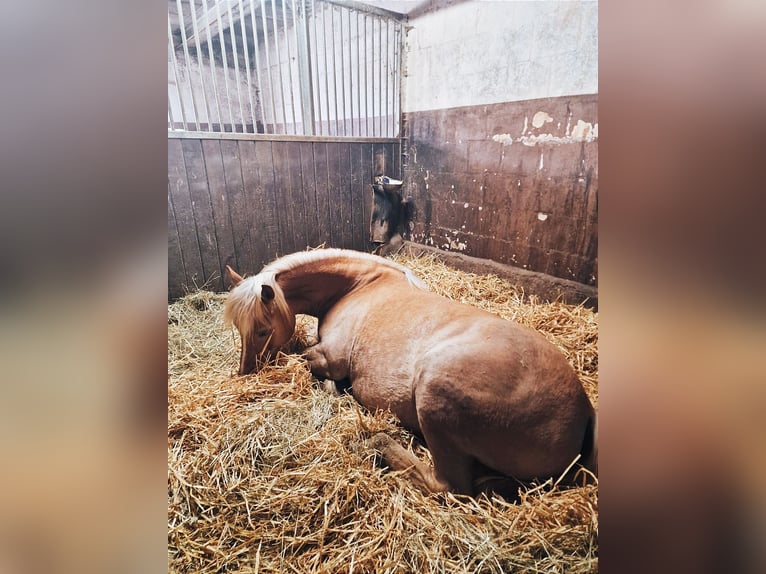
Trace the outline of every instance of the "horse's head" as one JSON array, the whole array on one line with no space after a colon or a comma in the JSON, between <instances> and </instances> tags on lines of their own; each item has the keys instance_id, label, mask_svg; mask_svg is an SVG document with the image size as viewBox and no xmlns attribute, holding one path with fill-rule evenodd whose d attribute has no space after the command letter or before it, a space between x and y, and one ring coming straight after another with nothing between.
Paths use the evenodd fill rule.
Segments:
<instances>
[{"instance_id":1,"label":"horse's head","mask_svg":"<svg viewBox=\"0 0 766 574\"><path fill-rule=\"evenodd\" d=\"M241 336L241 353L239 374L244 375L258 370L274 357L279 348L289 341L295 329L295 317L286 302L282 290L276 282L274 273L263 273L245 279L227 265L227 271L233 288L225 305L224 317L227 322L236 326Z\"/></svg>"}]
</instances>

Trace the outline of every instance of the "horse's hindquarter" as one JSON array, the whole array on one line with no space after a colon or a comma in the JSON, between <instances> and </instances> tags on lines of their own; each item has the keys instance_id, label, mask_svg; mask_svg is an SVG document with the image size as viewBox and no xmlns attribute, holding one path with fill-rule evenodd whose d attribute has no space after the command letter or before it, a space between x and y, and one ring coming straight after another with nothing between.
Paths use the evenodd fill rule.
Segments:
<instances>
[{"instance_id":1,"label":"horse's hindquarter","mask_svg":"<svg viewBox=\"0 0 766 574\"><path fill-rule=\"evenodd\" d=\"M407 427L428 437L429 432L447 433L455 448L500 472L526 478L560 472L580 451L591 408L580 382L562 354L539 333L472 307L454 302L434 294L403 286L369 293L362 321L354 338L350 371L355 397L368 408L389 408Z\"/></svg>"}]
</instances>

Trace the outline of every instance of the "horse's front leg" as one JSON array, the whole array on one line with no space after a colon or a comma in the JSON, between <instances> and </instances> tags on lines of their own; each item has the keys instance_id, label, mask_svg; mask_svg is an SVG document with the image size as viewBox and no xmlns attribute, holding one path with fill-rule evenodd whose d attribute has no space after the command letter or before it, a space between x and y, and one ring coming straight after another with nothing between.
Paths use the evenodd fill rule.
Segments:
<instances>
[{"instance_id":1,"label":"horse's front leg","mask_svg":"<svg viewBox=\"0 0 766 574\"><path fill-rule=\"evenodd\" d=\"M313 376L322 381L325 390L330 393L338 396L350 386L347 369L342 361L332 360L329 356L326 345L320 342L304 350L304 356L308 361Z\"/></svg>"}]
</instances>

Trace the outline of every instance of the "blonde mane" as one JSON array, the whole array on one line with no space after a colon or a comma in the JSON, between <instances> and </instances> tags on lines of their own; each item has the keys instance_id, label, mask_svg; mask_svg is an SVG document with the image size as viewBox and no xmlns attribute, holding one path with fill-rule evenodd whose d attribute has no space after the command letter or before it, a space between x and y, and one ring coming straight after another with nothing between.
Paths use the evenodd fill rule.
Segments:
<instances>
[{"instance_id":1,"label":"blonde mane","mask_svg":"<svg viewBox=\"0 0 766 574\"><path fill-rule=\"evenodd\" d=\"M282 257L265 266L259 274L245 278L231 291L224 308L224 319L229 324L234 324L245 338L255 325L262 325L270 318L289 322L291 313L282 291L276 280L277 275L303 265L330 259L345 258L366 261L391 268L402 272L410 284L416 288L427 290L425 283L406 267L378 256L356 251L332 248L289 254ZM272 287L275 295L274 299L278 317L270 317L268 308L262 301L262 286Z\"/></svg>"},{"instance_id":2,"label":"blonde mane","mask_svg":"<svg viewBox=\"0 0 766 574\"><path fill-rule=\"evenodd\" d=\"M287 304L282 290L276 281L276 273L265 270L257 275L246 278L232 290L225 304L224 311L224 320L229 324L234 324L239 330L243 337L247 336L254 326L264 324L271 316L269 308L262 302L262 290L264 285L271 287L274 292L274 304L278 315L275 319L285 322L289 321L291 312Z\"/></svg>"},{"instance_id":3,"label":"blonde mane","mask_svg":"<svg viewBox=\"0 0 766 574\"><path fill-rule=\"evenodd\" d=\"M345 258L366 261L391 268L402 272L410 284L420 289L427 290L426 286L419 277L415 275L413 271L404 266L383 258L379 256L357 251L335 248L327 248L293 253L282 257L265 266L262 273L270 272L275 275L293 269L302 265L330 259Z\"/></svg>"}]
</instances>

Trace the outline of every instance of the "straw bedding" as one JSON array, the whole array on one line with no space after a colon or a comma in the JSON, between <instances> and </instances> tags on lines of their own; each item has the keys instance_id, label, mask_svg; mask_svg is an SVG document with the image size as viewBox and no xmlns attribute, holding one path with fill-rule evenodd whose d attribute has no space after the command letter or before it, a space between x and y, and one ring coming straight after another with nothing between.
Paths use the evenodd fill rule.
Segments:
<instances>
[{"instance_id":1,"label":"straw bedding","mask_svg":"<svg viewBox=\"0 0 766 574\"><path fill-rule=\"evenodd\" d=\"M422 494L411 486L406 476L380 468L367 441L376 432L384 431L409 447L424 461L430 454L388 413L371 413L358 406L350 396L334 397L322 391L299 354L316 325L313 319L300 316L296 335L275 366L245 377L237 377L239 336L222 322L222 309L226 295L199 291L169 305L168 466L169 571L174 572L424 572L597 572L597 486L562 489L547 484L522 492L516 504L496 498ZM412 268L435 291L538 329L567 355L597 408L597 314L582 307L543 303L522 294L504 279L456 271L430 256L412 257L396 256L395 260Z\"/></svg>"}]
</instances>

